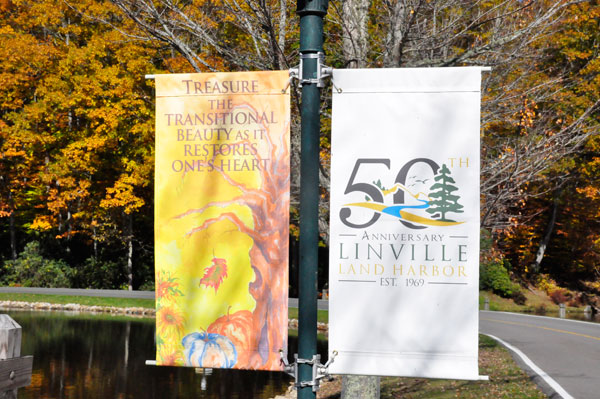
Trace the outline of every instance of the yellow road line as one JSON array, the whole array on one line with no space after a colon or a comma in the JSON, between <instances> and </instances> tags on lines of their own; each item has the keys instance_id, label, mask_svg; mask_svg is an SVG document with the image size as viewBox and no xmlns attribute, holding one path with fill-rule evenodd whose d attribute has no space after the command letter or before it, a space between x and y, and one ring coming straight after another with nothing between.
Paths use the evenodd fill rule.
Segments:
<instances>
[{"instance_id":1,"label":"yellow road line","mask_svg":"<svg viewBox=\"0 0 600 399\"><path fill-rule=\"evenodd\" d=\"M600 337L597 337L579 333L563 330L546 327L522 323L497 320L495 319L481 318L481 320L489 321L494 322L506 324L516 325L529 327L542 329L556 332L578 336L595 340L600 341Z\"/></svg>"}]
</instances>

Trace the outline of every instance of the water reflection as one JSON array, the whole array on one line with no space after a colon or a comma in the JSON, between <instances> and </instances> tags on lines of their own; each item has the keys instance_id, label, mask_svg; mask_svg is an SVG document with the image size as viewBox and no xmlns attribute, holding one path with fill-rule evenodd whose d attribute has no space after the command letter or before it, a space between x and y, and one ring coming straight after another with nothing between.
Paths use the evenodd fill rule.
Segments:
<instances>
[{"instance_id":1,"label":"water reflection","mask_svg":"<svg viewBox=\"0 0 600 399\"><path fill-rule=\"evenodd\" d=\"M210 375L197 375L193 368L158 367L145 365L145 360L154 358L154 320L119 318L108 316L82 315L74 316L56 312L2 312L7 313L21 325L23 330L22 355L34 355L32 383L29 387L20 389L18 393L19 399L30 398L161 398L270 398L283 393L289 385L290 377L283 373L214 369ZM297 339L290 336L290 353L296 352ZM323 355L326 350L325 344L319 350Z\"/></svg>"},{"instance_id":2,"label":"water reflection","mask_svg":"<svg viewBox=\"0 0 600 399\"><path fill-rule=\"evenodd\" d=\"M591 312L587 313L579 312L577 313L567 312L565 318L568 319L584 321L592 322L596 323L600 323L600 314L592 314ZM555 315L551 315L551 317L559 317L558 313Z\"/></svg>"},{"instance_id":3,"label":"water reflection","mask_svg":"<svg viewBox=\"0 0 600 399\"><path fill-rule=\"evenodd\" d=\"M145 366L145 360L154 358L154 320L92 315L76 315L58 312L26 312L2 311L15 319L23 327L22 355L34 355L33 373L31 385L18 391L18 399L67 398L71 399L110 398L270 398L282 393L288 388L291 378L284 373L213 369L212 373L198 374L191 368L157 367ZM568 312L566 318L600 322L600 316ZM297 337L289 336L289 354L297 353ZM323 356L322 363L326 361L326 341L320 340L318 352ZM558 317L558 312L546 312L545 316Z\"/></svg>"}]
</instances>

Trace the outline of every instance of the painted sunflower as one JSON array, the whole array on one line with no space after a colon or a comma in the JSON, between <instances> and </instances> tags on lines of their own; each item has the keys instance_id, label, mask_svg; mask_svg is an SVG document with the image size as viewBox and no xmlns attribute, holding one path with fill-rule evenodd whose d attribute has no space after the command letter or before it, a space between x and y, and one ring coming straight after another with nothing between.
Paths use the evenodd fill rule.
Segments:
<instances>
[{"instance_id":1,"label":"painted sunflower","mask_svg":"<svg viewBox=\"0 0 600 399\"><path fill-rule=\"evenodd\" d=\"M177 278L171 277L170 273L159 272L156 283L156 296L158 300L163 299L171 300L178 296L183 296L183 293L178 289L179 285Z\"/></svg>"},{"instance_id":2,"label":"painted sunflower","mask_svg":"<svg viewBox=\"0 0 600 399\"><path fill-rule=\"evenodd\" d=\"M160 335L167 338L173 337L175 335L180 336L182 332L183 328L184 318L183 314L177 309L171 306L166 306L160 308L157 312L157 328Z\"/></svg>"}]
</instances>

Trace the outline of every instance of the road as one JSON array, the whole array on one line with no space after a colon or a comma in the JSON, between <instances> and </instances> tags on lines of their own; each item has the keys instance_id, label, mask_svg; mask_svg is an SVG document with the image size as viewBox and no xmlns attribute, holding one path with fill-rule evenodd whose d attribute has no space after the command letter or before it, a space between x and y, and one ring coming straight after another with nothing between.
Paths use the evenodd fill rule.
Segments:
<instances>
[{"instance_id":1,"label":"road","mask_svg":"<svg viewBox=\"0 0 600 399\"><path fill-rule=\"evenodd\" d=\"M600 398L600 324L537 316L498 312L480 311L480 332L497 337L524 353L533 363L527 362L518 356L514 356L520 366L533 376L535 382L553 399L557 398L596 399ZM549 379L543 377L544 372L548 374ZM553 387L552 380L559 385Z\"/></svg>"},{"instance_id":2,"label":"road","mask_svg":"<svg viewBox=\"0 0 600 399\"><path fill-rule=\"evenodd\" d=\"M0 293L30 294L59 295L80 296L103 297L137 299L154 299L154 291L138 291L116 290L83 289L57 288L18 287L0 287Z\"/></svg>"}]
</instances>

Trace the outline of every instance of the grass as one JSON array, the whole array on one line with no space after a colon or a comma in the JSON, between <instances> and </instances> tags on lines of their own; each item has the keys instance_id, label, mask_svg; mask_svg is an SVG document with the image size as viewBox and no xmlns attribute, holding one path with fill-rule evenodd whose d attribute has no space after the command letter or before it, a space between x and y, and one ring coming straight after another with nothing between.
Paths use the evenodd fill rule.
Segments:
<instances>
[{"instance_id":1,"label":"grass","mask_svg":"<svg viewBox=\"0 0 600 399\"><path fill-rule=\"evenodd\" d=\"M109 306L121 308L133 307L150 308L155 308L154 300L148 299L136 299L114 298L101 297L79 296L68 296L48 294L28 294L0 293L0 301L44 302L56 304L61 304L74 303L89 306ZM328 323L328 311L324 310L318 310L317 315L318 322ZM298 309L289 307L289 319L298 319Z\"/></svg>"},{"instance_id":2,"label":"grass","mask_svg":"<svg viewBox=\"0 0 600 399\"><path fill-rule=\"evenodd\" d=\"M547 397L516 364L506 349L487 336L479 335L479 373L490 377L490 381L468 381L416 378L382 377L380 381L380 398L385 399L452 399L456 398L469 399L480 399L484 398L497 399L547 399ZM336 376L334 380L326 383L318 393L318 399L332 399L341 397L341 376Z\"/></svg>"},{"instance_id":3,"label":"grass","mask_svg":"<svg viewBox=\"0 0 600 399\"><path fill-rule=\"evenodd\" d=\"M480 334L479 348L480 352L479 357L480 375L489 375L490 381L473 381L439 380L416 378L385 377L381 379L381 399L447 399L454 398L477 399L485 398L502 399L543 399L547 397L514 362L507 350L492 339Z\"/></svg>"},{"instance_id":4,"label":"grass","mask_svg":"<svg viewBox=\"0 0 600 399\"><path fill-rule=\"evenodd\" d=\"M531 313L542 314L547 312L550 313L558 313L559 309L559 306L553 302L546 294L540 291L523 288L523 292L526 298L526 302L525 305L518 305L511 299L507 298L503 298L491 292L485 291L480 291L479 302L480 309L484 309L484 304L485 298L489 298L489 308L493 311L499 311L523 313ZM571 307L567 306L565 311L574 313L583 312L583 308L579 307Z\"/></svg>"},{"instance_id":5,"label":"grass","mask_svg":"<svg viewBox=\"0 0 600 399\"><path fill-rule=\"evenodd\" d=\"M325 343L328 341L328 337L324 334L320 333L317 333L317 340ZM298 330L296 329L290 329L292 328L288 329L288 336L297 337L298 337Z\"/></svg>"},{"instance_id":6,"label":"grass","mask_svg":"<svg viewBox=\"0 0 600 399\"><path fill-rule=\"evenodd\" d=\"M55 304L66 304L71 303L89 306L108 306L122 308L134 307L149 308L154 308L155 304L153 299L135 299L117 298L101 297L79 296L70 296L46 294L26 294L4 293L0 293L0 301L12 301L35 302L45 302Z\"/></svg>"},{"instance_id":7,"label":"grass","mask_svg":"<svg viewBox=\"0 0 600 399\"><path fill-rule=\"evenodd\" d=\"M318 310L317 313L317 321L320 322L324 323L328 323L328 311L324 310ZM298 308L294 308L290 307L288 310L288 318L291 319L298 319Z\"/></svg>"}]
</instances>

